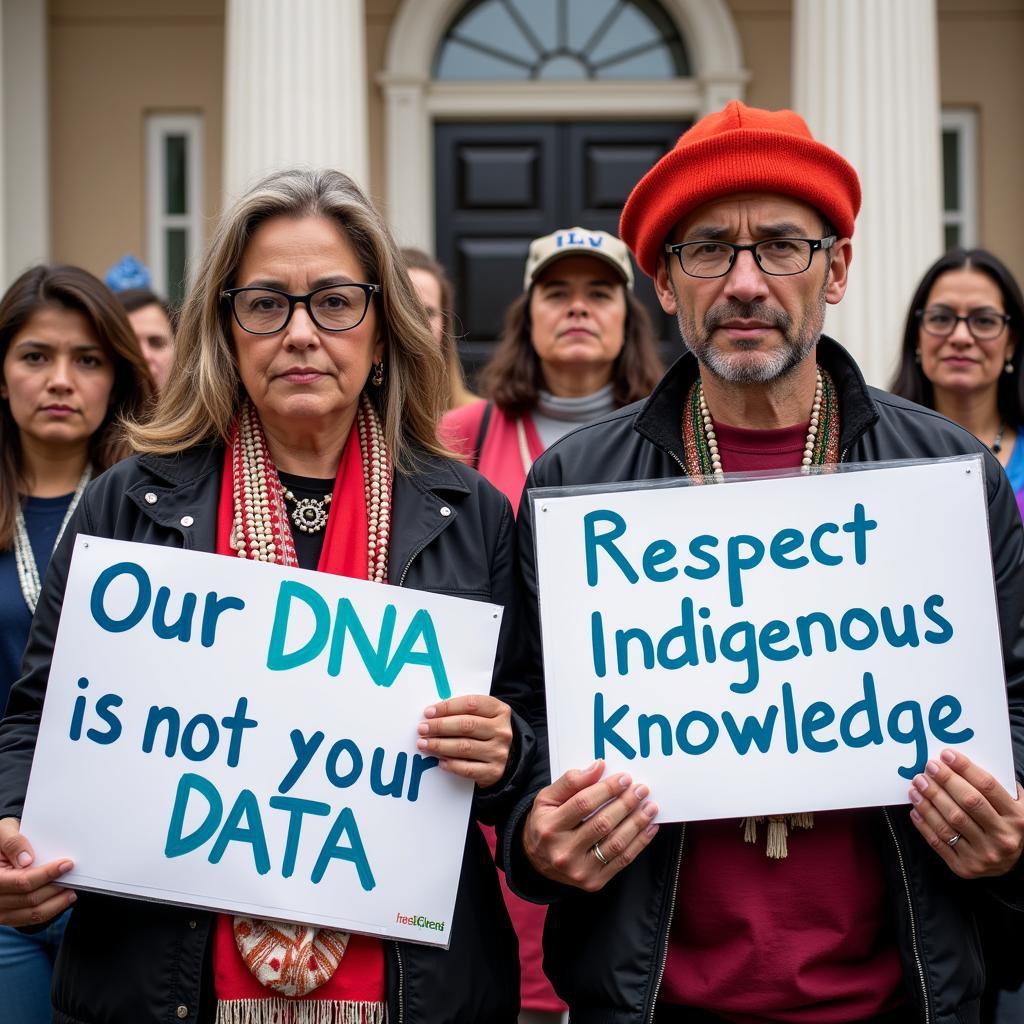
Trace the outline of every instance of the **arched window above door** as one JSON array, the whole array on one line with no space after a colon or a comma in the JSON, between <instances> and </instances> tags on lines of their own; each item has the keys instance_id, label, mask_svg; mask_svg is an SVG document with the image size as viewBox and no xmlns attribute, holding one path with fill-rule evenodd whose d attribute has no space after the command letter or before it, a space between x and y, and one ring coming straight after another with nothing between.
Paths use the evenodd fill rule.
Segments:
<instances>
[{"instance_id":1,"label":"arched window above door","mask_svg":"<svg viewBox=\"0 0 1024 1024\"><path fill-rule=\"evenodd\" d=\"M440 81L615 80L660 80L691 76L692 72L685 44L672 20L655 0L473 0L462 8L450 25L436 52L432 77Z\"/></svg>"}]
</instances>

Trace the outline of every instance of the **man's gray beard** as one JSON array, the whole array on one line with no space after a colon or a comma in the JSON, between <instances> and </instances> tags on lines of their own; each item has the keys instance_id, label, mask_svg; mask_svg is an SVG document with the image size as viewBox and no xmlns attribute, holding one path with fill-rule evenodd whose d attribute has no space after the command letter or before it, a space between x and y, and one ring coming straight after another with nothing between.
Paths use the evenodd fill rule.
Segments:
<instances>
[{"instance_id":1,"label":"man's gray beard","mask_svg":"<svg viewBox=\"0 0 1024 1024\"><path fill-rule=\"evenodd\" d=\"M826 306L824 286L816 306L809 310L798 330L794 332L792 320L785 312L760 303L744 303L727 302L711 307L704 315L702 329L698 331L696 322L685 315L677 297L677 321L684 344L693 351L702 367L723 381L740 384L767 384L783 378L806 359L818 343L823 330ZM732 319L754 319L771 325L781 332L784 343L782 348L756 361L736 364L732 358L711 346L711 336L723 323ZM733 344L740 350L756 351L760 345L741 341Z\"/></svg>"}]
</instances>

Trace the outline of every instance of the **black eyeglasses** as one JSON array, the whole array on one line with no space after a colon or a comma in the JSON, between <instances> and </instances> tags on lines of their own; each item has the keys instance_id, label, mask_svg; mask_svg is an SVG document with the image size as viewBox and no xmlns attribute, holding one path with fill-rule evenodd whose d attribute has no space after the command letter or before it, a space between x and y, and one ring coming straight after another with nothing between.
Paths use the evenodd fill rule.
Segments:
<instances>
[{"instance_id":1,"label":"black eyeglasses","mask_svg":"<svg viewBox=\"0 0 1024 1024\"><path fill-rule=\"evenodd\" d=\"M915 311L925 332L938 337L948 337L954 332L961 321L966 323L968 331L975 340L994 340L1002 334L1011 319L1010 315L987 308L974 309L965 315L958 315L950 308L943 306L933 306Z\"/></svg>"},{"instance_id":2,"label":"black eyeglasses","mask_svg":"<svg viewBox=\"0 0 1024 1024\"><path fill-rule=\"evenodd\" d=\"M715 240L702 240L665 245L665 251L676 255L683 272L692 277L706 279L722 277L729 273L741 251L751 252L759 268L770 276L790 276L805 272L810 266L814 253L818 250L827 250L838 240L834 235L819 239L793 238L771 238L748 244L738 244Z\"/></svg>"},{"instance_id":3,"label":"black eyeglasses","mask_svg":"<svg viewBox=\"0 0 1024 1024\"><path fill-rule=\"evenodd\" d=\"M296 304L303 304L314 324L320 329L331 332L347 331L356 327L364 320L372 295L382 292L380 285L363 283L345 283L322 287L304 295L294 295L277 289L262 287L248 287L228 289L221 293L221 298L230 304L234 318L240 327L248 333L259 335L274 334L284 329L292 317Z\"/></svg>"}]
</instances>

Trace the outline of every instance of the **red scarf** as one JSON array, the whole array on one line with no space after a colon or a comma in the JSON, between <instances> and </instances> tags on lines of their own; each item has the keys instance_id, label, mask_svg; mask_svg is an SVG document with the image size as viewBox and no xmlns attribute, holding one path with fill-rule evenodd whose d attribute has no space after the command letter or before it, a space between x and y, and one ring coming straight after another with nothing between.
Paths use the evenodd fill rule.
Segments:
<instances>
[{"instance_id":1,"label":"red scarf","mask_svg":"<svg viewBox=\"0 0 1024 1024\"><path fill-rule=\"evenodd\" d=\"M308 1004L326 1001L335 1004L336 1013L322 1019L341 1021L381 1021L385 992L384 948L380 939L352 934L344 956L331 979L303 997L289 998L262 986L249 969L235 942L232 915L220 914L217 919L213 947L213 962L219 1021L262 1020L250 1003L268 1000L282 1000L289 1008L281 1013L281 1024L321 1019ZM367 579L368 526L362 462L358 431L353 423L337 473L318 571L360 579ZM233 516L232 449L230 444L225 450L218 514L216 554L238 557L230 545Z\"/></svg>"}]
</instances>

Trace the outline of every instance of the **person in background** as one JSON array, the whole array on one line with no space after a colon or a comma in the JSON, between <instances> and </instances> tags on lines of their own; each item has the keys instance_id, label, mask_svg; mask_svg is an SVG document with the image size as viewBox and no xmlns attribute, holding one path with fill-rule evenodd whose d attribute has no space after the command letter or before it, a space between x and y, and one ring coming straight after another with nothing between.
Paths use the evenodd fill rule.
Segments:
<instances>
[{"instance_id":1,"label":"person in background","mask_svg":"<svg viewBox=\"0 0 1024 1024\"><path fill-rule=\"evenodd\" d=\"M524 291L508 309L502 335L492 358L481 374L481 388L487 399L448 414L443 421L444 438L508 496L517 509L529 468L543 451L574 428L648 396L663 372L648 314L633 292L633 269L625 243L605 232L574 226L531 241L524 273Z\"/></svg>"},{"instance_id":2,"label":"person in background","mask_svg":"<svg viewBox=\"0 0 1024 1024\"><path fill-rule=\"evenodd\" d=\"M165 389L174 354L174 334L172 313L168 304L148 288L133 288L118 292L116 296L127 314L159 393Z\"/></svg>"},{"instance_id":3,"label":"person in background","mask_svg":"<svg viewBox=\"0 0 1024 1024\"><path fill-rule=\"evenodd\" d=\"M938 411L965 428L991 449L1006 471L1020 508L1024 514L1024 442L1020 438L1024 397L1024 382L1016 349L1024 328L1024 300L1020 286L1004 263L987 250L958 248L941 257L925 273L911 301L905 325L900 366L892 388L893 393Z\"/></svg>"},{"instance_id":4,"label":"person in background","mask_svg":"<svg viewBox=\"0 0 1024 1024\"><path fill-rule=\"evenodd\" d=\"M0 709L6 706L11 687L20 674L21 659L50 555L77 505L87 482L128 453L120 419L142 416L154 388L134 334L110 291L90 273L74 266L38 266L19 276L0 301L0 453ZM32 934L0 926L0 987L4 1019L24 1024L51 1022L50 983L53 965L67 918L66 912Z\"/></svg>"},{"instance_id":5,"label":"person in background","mask_svg":"<svg viewBox=\"0 0 1024 1024\"><path fill-rule=\"evenodd\" d=\"M532 461L550 445L577 426L647 396L662 373L649 316L633 292L633 270L627 247L617 238L604 232L575 227L536 239L530 244L524 275L524 291L508 310L501 340L481 379L488 398L451 412L442 420L442 436L517 506ZM541 940L546 909L519 899L505 887L506 902L519 938L521 975L521 1024L543 1024L560 1020L565 1008L543 973Z\"/></svg>"},{"instance_id":6,"label":"person in background","mask_svg":"<svg viewBox=\"0 0 1024 1024\"><path fill-rule=\"evenodd\" d=\"M1024 383L1015 349L1024 329L1024 300L1019 284L1004 263L988 250L958 248L937 259L926 271L911 301L904 330L900 365L892 392L942 413L971 432L990 449L1005 469L1020 510L1024 515L1024 441L1020 437L1024 399ZM989 1024L1024 1020L1024 941L1012 938L1019 927L995 902L979 903L978 918L986 959L986 987L982 1004L982 1022Z\"/></svg>"},{"instance_id":7,"label":"person in background","mask_svg":"<svg viewBox=\"0 0 1024 1024\"><path fill-rule=\"evenodd\" d=\"M420 300L424 305L430 329L445 358L449 384L448 409L456 409L476 401L477 397L467 388L458 351L454 330L454 293L452 284L443 266L420 249L404 248L401 253L405 260L409 277Z\"/></svg>"},{"instance_id":8,"label":"person in background","mask_svg":"<svg viewBox=\"0 0 1024 1024\"><path fill-rule=\"evenodd\" d=\"M180 315L175 371L149 422L127 425L135 454L88 486L43 585L18 683L0 730L0 922L18 925L50 921L76 897L54 883L73 866L68 858L35 864L30 838L19 829L75 535L79 533L202 551L506 605L495 667L501 668L515 630L514 525L507 499L449 454L437 440L445 370L386 223L352 179L336 171L293 170L269 175L223 213ZM337 1022L427 1024L513 1024L519 1000L515 941L485 842L475 826L468 827L448 949L89 892L79 893L54 975L54 1018L68 1024L123 1024L172 1019L240 1024ZM418 749L440 758L440 768L475 782L473 815L489 822L517 796L532 766L533 734L515 705L533 698L514 684L489 694L451 698L408 723ZM428 846L426 838L405 850L410 872Z\"/></svg>"}]
</instances>

